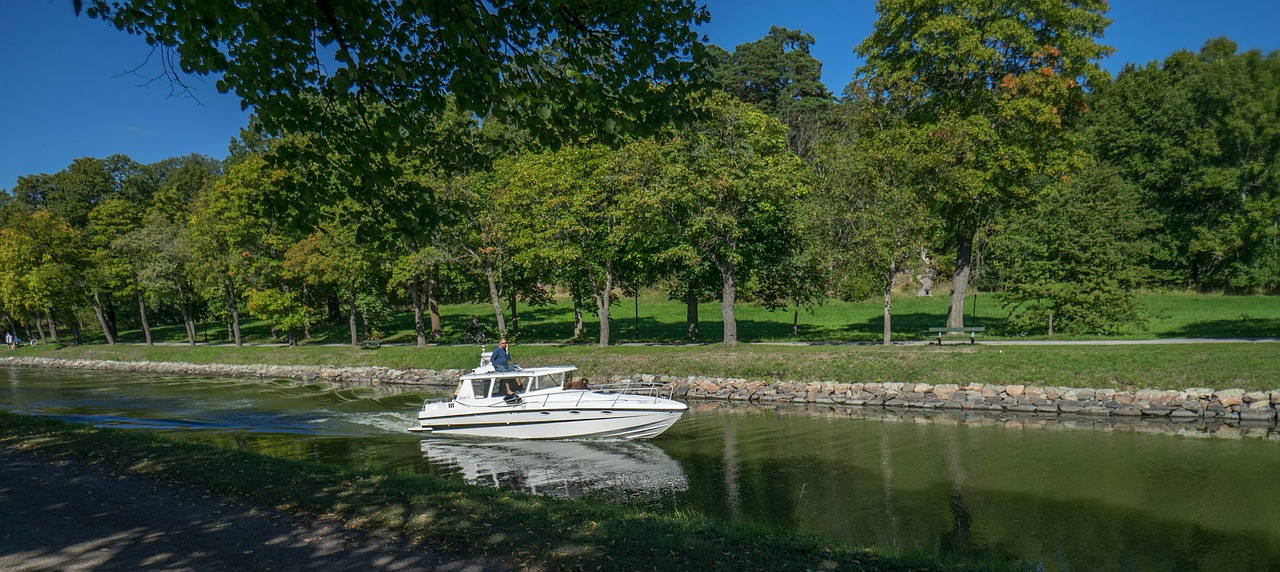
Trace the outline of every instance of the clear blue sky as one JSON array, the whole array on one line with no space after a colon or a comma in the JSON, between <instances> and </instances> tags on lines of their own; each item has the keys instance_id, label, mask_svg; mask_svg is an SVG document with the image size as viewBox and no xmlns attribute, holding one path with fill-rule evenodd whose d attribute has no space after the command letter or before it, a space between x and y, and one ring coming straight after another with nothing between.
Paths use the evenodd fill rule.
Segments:
<instances>
[{"instance_id":1,"label":"clear blue sky","mask_svg":"<svg viewBox=\"0 0 1280 572\"><path fill-rule=\"evenodd\" d=\"M191 79L198 100L171 96L165 84L144 85L160 69L145 43L98 21L72 15L71 0L0 0L0 52L4 66L0 92L0 189L11 189L20 175L61 171L75 158L122 153L144 163L195 152L221 159L247 117L234 96L218 94L209 80ZM1280 48L1280 0L1112 0L1112 20L1103 42L1118 49L1104 65L1115 73L1127 62L1143 63L1162 59L1178 49L1198 50L1207 39L1226 35L1237 42L1242 50L1259 49L1266 53ZM815 36L814 54L824 65L824 81L838 95L858 67L851 49L871 32L875 17L872 0L707 0L713 20L702 29L711 42L731 51L736 45L761 38L772 25L801 29ZM140 75L130 73L141 65Z\"/></svg>"}]
</instances>

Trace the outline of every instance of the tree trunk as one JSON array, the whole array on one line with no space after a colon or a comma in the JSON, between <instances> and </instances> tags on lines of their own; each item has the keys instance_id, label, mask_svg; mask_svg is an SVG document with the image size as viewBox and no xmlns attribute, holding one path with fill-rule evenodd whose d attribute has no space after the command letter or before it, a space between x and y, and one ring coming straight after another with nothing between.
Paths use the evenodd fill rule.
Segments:
<instances>
[{"instance_id":1,"label":"tree trunk","mask_svg":"<svg viewBox=\"0 0 1280 572\"><path fill-rule=\"evenodd\" d=\"M439 272L438 265L433 265L427 284L426 294L428 311L430 316L431 332L432 339L439 340L442 336L442 322L439 307L440 303Z\"/></svg>"},{"instance_id":2,"label":"tree trunk","mask_svg":"<svg viewBox=\"0 0 1280 572\"><path fill-rule=\"evenodd\" d=\"M70 322L70 326L72 333L74 343L78 345L82 344L82 336L81 332L82 328L79 317L73 310L73 315L74 319Z\"/></svg>"},{"instance_id":3,"label":"tree trunk","mask_svg":"<svg viewBox=\"0 0 1280 572\"><path fill-rule=\"evenodd\" d=\"M793 320L792 337L798 337L798 318L800 306L799 300L798 299L794 301Z\"/></svg>"},{"instance_id":4,"label":"tree trunk","mask_svg":"<svg viewBox=\"0 0 1280 572\"><path fill-rule=\"evenodd\" d=\"M735 307L736 295L735 272L733 262L725 260L719 266L722 277L722 287L721 310L724 327L723 334L723 344L727 346L735 346L738 340L736 321Z\"/></svg>"},{"instance_id":5,"label":"tree trunk","mask_svg":"<svg viewBox=\"0 0 1280 572\"><path fill-rule=\"evenodd\" d=\"M690 291L687 297L687 334L690 339L694 340L698 339L700 331L699 322L699 303L697 295L690 286Z\"/></svg>"},{"instance_id":6,"label":"tree trunk","mask_svg":"<svg viewBox=\"0 0 1280 572\"><path fill-rule=\"evenodd\" d=\"M354 285L348 288L347 296L348 308L348 317L350 337L350 342L353 347L359 347L358 329L357 322L356 294Z\"/></svg>"},{"instance_id":7,"label":"tree trunk","mask_svg":"<svg viewBox=\"0 0 1280 572\"><path fill-rule=\"evenodd\" d=\"M194 347L196 344L196 333L190 303L183 301L179 304L179 308L182 315L188 341L188 345Z\"/></svg>"},{"instance_id":8,"label":"tree trunk","mask_svg":"<svg viewBox=\"0 0 1280 572\"><path fill-rule=\"evenodd\" d=\"M891 260L888 271L885 278L885 285L883 295L883 336L882 341L883 345L887 346L891 345L891 297L896 271L896 260Z\"/></svg>"},{"instance_id":9,"label":"tree trunk","mask_svg":"<svg viewBox=\"0 0 1280 572\"><path fill-rule=\"evenodd\" d=\"M12 317L7 308L0 307L0 312L3 312L6 321L8 325L8 331L13 333L16 335L17 331L17 327Z\"/></svg>"},{"instance_id":10,"label":"tree trunk","mask_svg":"<svg viewBox=\"0 0 1280 572\"><path fill-rule=\"evenodd\" d=\"M494 270L491 263L485 262L484 271L488 284L491 302L494 312L499 334L502 338L507 336L506 322L501 305L501 294L499 291Z\"/></svg>"},{"instance_id":11,"label":"tree trunk","mask_svg":"<svg viewBox=\"0 0 1280 572\"><path fill-rule=\"evenodd\" d=\"M949 303L948 317L946 326L953 328L964 327L964 311L965 299L972 269L972 250L974 242L974 237L972 233L966 233L960 237L957 250L956 267L952 282Z\"/></svg>"},{"instance_id":12,"label":"tree trunk","mask_svg":"<svg viewBox=\"0 0 1280 572\"><path fill-rule=\"evenodd\" d=\"M105 305L106 313L106 322L110 329L114 339L119 340L117 313L113 298L108 297Z\"/></svg>"},{"instance_id":13,"label":"tree trunk","mask_svg":"<svg viewBox=\"0 0 1280 572\"><path fill-rule=\"evenodd\" d=\"M420 280L415 278L408 284L414 318L416 337L416 343L417 347L426 347L426 334L423 313L423 308L424 304Z\"/></svg>"},{"instance_id":14,"label":"tree trunk","mask_svg":"<svg viewBox=\"0 0 1280 572\"><path fill-rule=\"evenodd\" d=\"M312 319L312 315L308 308L307 302L309 299L309 289L304 280L302 287L302 299L304 308L303 317L303 339L309 342L312 340L311 325Z\"/></svg>"},{"instance_id":15,"label":"tree trunk","mask_svg":"<svg viewBox=\"0 0 1280 572\"><path fill-rule=\"evenodd\" d=\"M147 346L153 345L153 341L146 310L144 299L142 292L138 291L136 294L138 305L140 318L140 322L144 335L144 340Z\"/></svg>"},{"instance_id":16,"label":"tree trunk","mask_svg":"<svg viewBox=\"0 0 1280 572\"><path fill-rule=\"evenodd\" d=\"M226 301L231 317L230 329L234 343L237 348L242 347L243 342L240 325L238 305L234 283L228 278L224 283L224 290L226 297Z\"/></svg>"},{"instance_id":17,"label":"tree trunk","mask_svg":"<svg viewBox=\"0 0 1280 572\"><path fill-rule=\"evenodd\" d=\"M109 327L99 293L96 290L91 297L91 304L94 310L96 316L103 330L104 336L109 345L114 345L116 340Z\"/></svg>"},{"instance_id":18,"label":"tree trunk","mask_svg":"<svg viewBox=\"0 0 1280 572\"><path fill-rule=\"evenodd\" d=\"M512 288L508 291L510 296L509 301L511 316L510 328L512 335L518 335L519 331L517 308L517 294L515 288Z\"/></svg>"},{"instance_id":19,"label":"tree trunk","mask_svg":"<svg viewBox=\"0 0 1280 572\"><path fill-rule=\"evenodd\" d=\"M45 316L49 327L50 337L50 342L55 343L59 342L57 327L52 308L46 308Z\"/></svg>"},{"instance_id":20,"label":"tree trunk","mask_svg":"<svg viewBox=\"0 0 1280 572\"><path fill-rule=\"evenodd\" d=\"M38 336L42 345L48 342L41 322L41 318L38 313L28 311L29 320L35 324Z\"/></svg>"},{"instance_id":21,"label":"tree trunk","mask_svg":"<svg viewBox=\"0 0 1280 572\"><path fill-rule=\"evenodd\" d=\"M572 300L573 302L574 325L573 332L573 340L579 340L585 338L585 326L583 320L581 303L577 296L574 296Z\"/></svg>"},{"instance_id":22,"label":"tree trunk","mask_svg":"<svg viewBox=\"0 0 1280 572\"><path fill-rule=\"evenodd\" d=\"M599 321L599 347L607 347L610 342L610 324L609 320L610 308L610 296L613 286L613 277L610 263L605 264L603 289L594 275L590 277L594 300L596 304Z\"/></svg>"},{"instance_id":23,"label":"tree trunk","mask_svg":"<svg viewBox=\"0 0 1280 572\"><path fill-rule=\"evenodd\" d=\"M23 329L27 340L32 339L32 335L30 327L30 316L28 312L28 318L23 324Z\"/></svg>"}]
</instances>

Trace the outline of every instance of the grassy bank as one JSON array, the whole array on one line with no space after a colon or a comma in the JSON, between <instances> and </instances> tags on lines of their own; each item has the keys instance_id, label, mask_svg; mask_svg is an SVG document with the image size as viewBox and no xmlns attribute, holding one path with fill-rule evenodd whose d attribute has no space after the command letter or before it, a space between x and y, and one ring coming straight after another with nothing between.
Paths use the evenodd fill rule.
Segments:
<instances>
[{"instance_id":1,"label":"grassy bank","mask_svg":"<svg viewBox=\"0 0 1280 572\"><path fill-rule=\"evenodd\" d=\"M1188 337L1280 337L1280 296L1239 296L1187 293L1141 293L1137 295L1143 321L1114 335L1120 339L1154 339ZM831 301L796 315L788 310L772 312L756 304L744 303L736 305L740 341L878 341L883 332L882 301L876 299L858 302ZM638 299L621 299L612 310L611 329L614 341L669 342L685 341L686 306L654 291L644 291ZM516 339L525 342L567 342L573 335L572 303L559 297L546 306L517 305L520 328ZM928 328L945 325L947 311L947 296L940 294L931 297L895 296L892 321L895 340L922 339ZM1044 339L1045 330L1012 331L1007 323L1008 309L999 306L993 294L983 292L966 300L966 324L987 327L989 338ZM462 342L462 333L472 316L478 316L492 337L496 330L492 308L486 304L450 304L441 307L444 342ZM382 340L410 344L416 339L412 314L400 311L382 328ZM700 304L701 342L717 342L723 337L720 307L715 301ZM349 339L345 316L337 323L314 325L313 334L316 343L346 343ZM247 317L242 324L243 339L256 342L274 341L267 323ZM139 342L143 340L135 314L121 311L119 315L122 341ZM155 341L185 342L185 330L181 324L160 324L152 329ZM196 329L200 341L226 341L226 326L219 322L201 322ZM586 339L598 339L598 322L590 315L585 315ZM101 341L101 336L86 333L87 341ZM93 318L85 317L86 328L94 328ZM793 319L797 321L798 334L792 335ZM503 307L510 321L510 305ZM153 315L153 324L162 320Z\"/></svg>"},{"instance_id":2,"label":"grassy bank","mask_svg":"<svg viewBox=\"0 0 1280 572\"><path fill-rule=\"evenodd\" d=\"M1274 359L1280 346L1274 343L1034 346L967 345L886 347L871 345L780 346L776 345L619 346L604 348L586 345L515 345L512 352L521 365L576 364L588 377L609 374L699 375L766 380L798 381L1022 384L1117 389L1209 387L1216 390L1234 388L1264 392L1280 387L1280 360ZM267 347L197 346L87 345L58 348L50 346L26 347L0 356L26 355L78 359L239 364L382 366L394 368L455 369L472 367L478 362L478 348L471 346L444 346L428 347L386 346L377 350L360 350L342 346Z\"/></svg>"},{"instance_id":3,"label":"grassy bank","mask_svg":"<svg viewBox=\"0 0 1280 572\"><path fill-rule=\"evenodd\" d=\"M0 446L21 448L46 457L70 458L104 467L110 471L140 474L166 482L207 489L212 493L241 496L259 503L331 516L354 526L395 531L414 537L426 546L511 558L521 567L551 569L846 570L1002 569L1006 566L947 566L927 556L878 554L768 530L731 525L688 514L662 514L633 507L545 498L470 486L428 476L407 476L348 471L325 465L286 460L192 443L175 441L139 432L97 428L0 412Z\"/></svg>"}]
</instances>

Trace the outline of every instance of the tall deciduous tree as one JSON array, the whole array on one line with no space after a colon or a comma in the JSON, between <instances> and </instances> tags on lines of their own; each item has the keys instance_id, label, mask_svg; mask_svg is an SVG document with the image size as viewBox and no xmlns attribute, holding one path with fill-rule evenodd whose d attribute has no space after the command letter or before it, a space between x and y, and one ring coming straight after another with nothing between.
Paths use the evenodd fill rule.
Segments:
<instances>
[{"instance_id":1,"label":"tall deciduous tree","mask_svg":"<svg viewBox=\"0 0 1280 572\"><path fill-rule=\"evenodd\" d=\"M280 231L281 222L269 212L268 203L276 194L284 173L268 167L264 157L255 154L247 157L229 167L225 175L198 194L193 202L190 223L192 261L189 271L213 300L222 300L227 313L232 341L239 347L243 342L240 330L240 306L245 290L254 285L255 276L262 274L263 265L271 265L287 248L287 239Z\"/></svg>"},{"instance_id":2,"label":"tall deciduous tree","mask_svg":"<svg viewBox=\"0 0 1280 572\"><path fill-rule=\"evenodd\" d=\"M721 311L724 327L723 342L727 345L737 344L737 325L734 307L741 282L745 281L756 266L769 263L771 256L786 251L776 246L788 244L783 235L795 231L792 216L798 200L805 194L804 163L788 149L785 126L749 105L715 93L706 104L707 117L686 130L670 147L671 182L652 186L638 199L641 208L664 220L664 227L680 241L671 247L693 253L710 261L720 275Z\"/></svg>"},{"instance_id":3,"label":"tall deciduous tree","mask_svg":"<svg viewBox=\"0 0 1280 572\"><path fill-rule=\"evenodd\" d=\"M956 254L947 326L963 326L964 301L972 270L975 242L1001 209L1023 203L1033 192L1035 175L1055 174L1059 165L1070 162L1074 144L1069 125L1083 114L1085 89L1107 77L1097 64L1111 50L1097 43L1108 23L1106 0L1083 0L1066 3L1056 0L1016 0L996 3L982 0L878 0L876 7L878 18L873 34L855 49L867 61L859 73L878 80L885 86L915 86L911 90L897 88L890 96L913 99L907 121L928 133L931 145L952 157L942 180L947 189L932 196L931 205L947 225Z\"/></svg>"},{"instance_id":4,"label":"tall deciduous tree","mask_svg":"<svg viewBox=\"0 0 1280 572\"><path fill-rule=\"evenodd\" d=\"M861 299L877 291L883 296L883 344L890 345L892 338L892 292L900 271L929 241L934 220L927 212L924 198L933 193L938 161L923 133L903 123L903 109L894 107L892 102L874 95L885 90L866 89L866 85L852 84L847 91L840 122L818 143L813 163L817 188L806 205L807 229L813 242L810 247L829 271L835 292L845 298Z\"/></svg>"}]
</instances>

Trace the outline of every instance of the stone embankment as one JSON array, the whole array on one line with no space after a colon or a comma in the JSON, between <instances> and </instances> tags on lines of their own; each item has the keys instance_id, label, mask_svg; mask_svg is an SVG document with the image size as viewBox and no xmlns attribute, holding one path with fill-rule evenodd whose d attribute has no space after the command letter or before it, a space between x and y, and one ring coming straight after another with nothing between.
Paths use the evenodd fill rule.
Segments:
<instances>
[{"instance_id":1,"label":"stone embankment","mask_svg":"<svg viewBox=\"0 0 1280 572\"><path fill-rule=\"evenodd\" d=\"M377 386L388 384L408 385L451 389L456 386L461 370L402 370L380 367L349 367L209 364L196 364L177 362L141 362L45 358L35 357L0 358L0 366L80 369L247 378L292 380L307 383L330 383L348 387Z\"/></svg>"},{"instance_id":2,"label":"stone embankment","mask_svg":"<svg viewBox=\"0 0 1280 572\"><path fill-rule=\"evenodd\" d=\"M968 384L787 382L770 382L740 379L641 374L630 376L609 376L604 382L632 381L661 385L678 397L699 400L722 400L736 402L789 403L872 408L900 408L923 410L1057 414L1136 418L1201 419L1228 422L1276 422L1280 390L1247 392L1239 389L1192 388L1180 390L1141 390L1089 389L1011 384ZM359 386L397 385L452 389L461 370L402 370L379 367L352 367L201 364L169 362L133 362L22 357L0 359L0 365L27 367L87 369L277 379Z\"/></svg>"}]
</instances>

